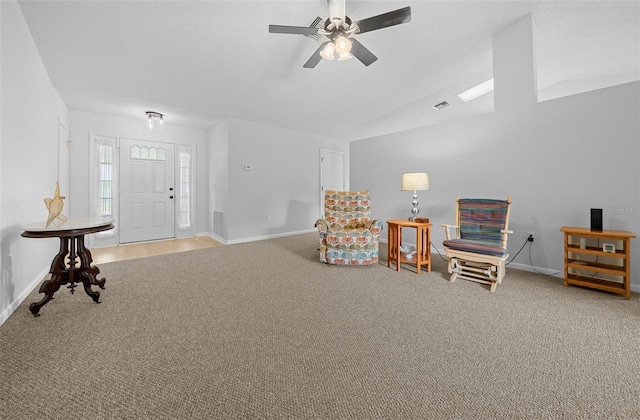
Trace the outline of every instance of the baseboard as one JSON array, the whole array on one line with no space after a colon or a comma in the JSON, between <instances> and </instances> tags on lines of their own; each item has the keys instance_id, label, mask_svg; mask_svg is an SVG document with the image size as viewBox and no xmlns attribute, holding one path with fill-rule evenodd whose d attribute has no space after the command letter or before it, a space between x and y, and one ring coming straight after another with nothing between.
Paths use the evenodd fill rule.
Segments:
<instances>
[{"instance_id":1,"label":"baseboard","mask_svg":"<svg viewBox=\"0 0 640 420\"><path fill-rule=\"evenodd\" d=\"M202 233L197 233L196 236L206 236L211 238L226 245L227 245L227 240L219 236L214 233L206 232L200 232Z\"/></svg>"},{"instance_id":2,"label":"baseboard","mask_svg":"<svg viewBox=\"0 0 640 420\"><path fill-rule=\"evenodd\" d=\"M4 323L26 298L40 283L43 279L43 278L49 274L49 269L45 269L39 275L14 301L10 303L8 307L0 314L0 326Z\"/></svg>"},{"instance_id":3,"label":"baseboard","mask_svg":"<svg viewBox=\"0 0 640 420\"><path fill-rule=\"evenodd\" d=\"M506 268L513 268L518 270L538 273L552 276L560 278L563 278L564 274L562 270L559 271L546 268L538 267L534 267L530 265L526 264L517 263L513 262L508 264Z\"/></svg>"},{"instance_id":4,"label":"baseboard","mask_svg":"<svg viewBox=\"0 0 640 420\"><path fill-rule=\"evenodd\" d=\"M227 244L231 245L236 244L250 242L258 241L262 240L273 239L281 237L291 236L295 235L308 233L317 232L317 229L313 228L311 229L303 230L299 231L287 232L270 235L233 240L227 241Z\"/></svg>"},{"instance_id":5,"label":"baseboard","mask_svg":"<svg viewBox=\"0 0 640 420\"><path fill-rule=\"evenodd\" d=\"M216 233L206 232L199 233L195 236L207 236L226 245L230 245L272 239L276 238L308 233L317 232L317 229L313 228L311 229L303 230L299 231L287 232L269 235L254 237L245 238L233 240L228 240L219 236Z\"/></svg>"}]
</instances>

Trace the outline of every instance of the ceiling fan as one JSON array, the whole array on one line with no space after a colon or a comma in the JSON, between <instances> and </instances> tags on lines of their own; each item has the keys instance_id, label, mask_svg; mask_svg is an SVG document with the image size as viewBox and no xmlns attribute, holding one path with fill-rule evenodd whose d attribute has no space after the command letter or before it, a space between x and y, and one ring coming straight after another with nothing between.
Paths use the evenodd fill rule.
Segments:
<instances>
[{"instance_id":1,"label":"ceiling fan","mask_svg":"<svg viewBox=\"0 0 640 420\"><path fill-rule=\"evenodd\" d=\"M411 8L407 7L379 15L353 22L345 13L345 0L327 0L329 8L329 17L324 23L324 28L276 25L269 25L269 33L297 34L310 36L317 35L325 35L329 40L321 44L308 61L304 64L303 68L314 68L322 59L331 60L337 57L339 61L355 57L367 67L377 60L376 56L352 36L408 22L411 20Z\"/></svg>"}]
</instances>

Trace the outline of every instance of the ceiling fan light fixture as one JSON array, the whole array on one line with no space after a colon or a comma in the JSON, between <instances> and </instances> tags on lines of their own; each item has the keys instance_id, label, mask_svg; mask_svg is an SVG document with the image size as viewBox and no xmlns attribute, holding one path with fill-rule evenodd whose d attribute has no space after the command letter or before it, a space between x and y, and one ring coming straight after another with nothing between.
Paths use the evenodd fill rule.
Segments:
<instances>
[{"instance_id":1,"label":"ceiling fan light fixture","mask_svg":"<svg viewBox=\"0 0 640 420\"><path fill-rule=\"evenodd\" d=\"M320 53L323 59L330 61L334 59L335 47L334 43L333 42L329 42L322 50Z\"/></svg>"},{"instance_id":2,"label":"ceiling fan light fixture","mask_svg":"<svg viewBox=\"0 0 640 420\"><path fill-rule=\"evenodd\" d=\"M336 46L335 47L336 52L341 55L347 53L351 52L352 43L347 37L340 35L342 36L337 37L335 41Z\"/></svg>"},{"instance_id":3,"label":"ceiling fan light fixture","mask_svg":"<svg viewBox=\"0 0 640 420\"><path fill-rule=\"evenodd\" d=\"M341 61L347 60L353 57L357 58L363 65L368 66L377 60L377 57L356 39L348 39L351 35L373 31L409 22L411 18L411 6L367 18L353 22L345 13L346 0L328 0L329 10L329 16L324 22L324 29L322 29L321 18L317 17L309 27L280 25L269 25L269 32L273 33L303 35L308 36L326 36L329 40L320 45L302 67L310 69L314 68L323 60L333 60L337 58Z\"/></svg>"}]
</instances>

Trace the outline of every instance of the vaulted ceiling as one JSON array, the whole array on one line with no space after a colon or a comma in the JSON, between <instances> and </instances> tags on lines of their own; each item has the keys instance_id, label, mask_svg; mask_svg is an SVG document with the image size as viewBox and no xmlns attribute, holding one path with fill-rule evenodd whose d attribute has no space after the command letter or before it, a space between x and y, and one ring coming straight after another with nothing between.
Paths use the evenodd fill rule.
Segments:
<instances>
[{"instance_id":1,"label":"vaulted ceiling","mask_svg":"<svg viewBox=\"0 0 640 420\"><path fill-rule=\"evenodd\" d=\"M358 35L357 39L379 58L367 68L357 60L320 62L314 70L301 67L322 42L299 35L270 34L268 24L309 26L316 17L327 18L326 0L284 1L20 1L20 5L53 85L70 108L143 119L146 109L165 113L167 123L207 129L226 118L237 118L338 139L354 140L492 110L492 94L464 104L454 95L492 77L491 36L531 12L536 22L538 81L541 99L640 79L640 1L378 1L347 0L346 13L354 21L411 5L412 20L408 23ZM446 100L452 105L438 112L431 106Z\"/></svg>"}]
</instances>

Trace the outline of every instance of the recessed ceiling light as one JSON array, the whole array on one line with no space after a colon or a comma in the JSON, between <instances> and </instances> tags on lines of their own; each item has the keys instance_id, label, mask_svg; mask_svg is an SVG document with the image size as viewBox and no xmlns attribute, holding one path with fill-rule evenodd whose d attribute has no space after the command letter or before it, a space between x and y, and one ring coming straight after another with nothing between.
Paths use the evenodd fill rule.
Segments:
<instances>
[{"instance_id":1,"label":"recessed ceiling light","mask_svg":"<svg viewBox=\"0 0 640 420\"><path fill-rule=\"evenodd\" d=\"M466 102L470 101L478 97L493 91L494 87L494 79L492 78L488 80L465 91L458 94L457 96L462 100Z\"/></svg>"},{"instance_id":2,"label":"recessed ceiling light","mask_svg":"<svg viewBox=\"0 0 640 420\"><path fill-rule=\"evenodd\" d=\"M449 103L445 101L442 102L433 106L434 109L439 110L443 109L445 107L449 106Z\"/></svg>"}]
</instances>

